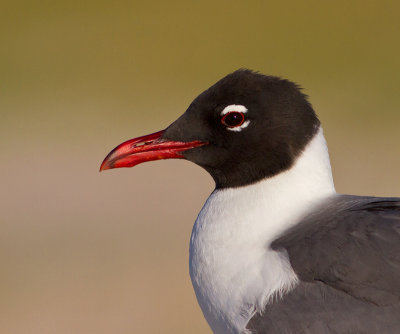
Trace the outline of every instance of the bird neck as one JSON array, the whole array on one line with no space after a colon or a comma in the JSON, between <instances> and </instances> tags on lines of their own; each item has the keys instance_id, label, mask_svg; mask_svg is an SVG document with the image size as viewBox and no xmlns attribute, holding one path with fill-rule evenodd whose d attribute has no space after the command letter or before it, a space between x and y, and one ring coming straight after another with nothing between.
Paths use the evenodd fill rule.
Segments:
<instances>
[{"instance_id":1,"label":"bird neck","mask_svg":"<svg viewBox=\"0 0 400 334\"><path fill-rule=\"evenodd\" d=\"M193 284L199 303L210 325L215 332L230 332L227 327L240 328L246 324L254 309L262 309L274 295L283 293L291 289L297 282L297 276L293 271L286 256L272 250L268 247L273 240L286 230L295 224L316 205L325 198L335 193L327 147L321 128L290 169L273 177L243 187L218 189L211 194L201 211L193 228L190 246L190 271Z\"/></svg>"},{"instance_id":2,"label":"bird neck","mask_svg":"<svg viewBox=\"0 0 400 334\"><path fill-rule=\"evenodd\" d=\"M213 211L213 220L217 222L228 221L231 230L242 225L247 228L252 224L257 227L256 231L259 236L264 229L272 239L295 223L312 208L314 203L318 203L323 199L335 193L328 151L322 128L320 128L316 134L293 164L291 168L277 175L246 186L233 188L217 189L211 194L199 216L201 219L204 210L211 207L215 210L219 208L217 212Z\"/></svg>"}]
</instances>

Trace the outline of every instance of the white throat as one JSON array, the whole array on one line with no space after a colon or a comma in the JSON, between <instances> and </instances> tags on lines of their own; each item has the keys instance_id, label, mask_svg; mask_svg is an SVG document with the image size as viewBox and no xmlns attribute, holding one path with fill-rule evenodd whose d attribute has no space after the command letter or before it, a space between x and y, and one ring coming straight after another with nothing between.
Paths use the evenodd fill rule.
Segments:
<instances>
[{"instance_id":1,"label":"white throat","mask_svg":"<svg viewBox=\"0 0 400 334\"><path fill-rule=\"evenodd\" d=\"M278 175L247 186L216 190L209 197L198 216L193 228L190 245L190 274L198 301L206 318L214 333L241 333L252 315L275 298L283 295L297 285L297 277L290 265L287 254L271 250L269 246L274 239L284 231L294 225L321 200L335 193L327 148L321 127L318 132L292 167L288 170Z\"/></svg>"}]
</instances>

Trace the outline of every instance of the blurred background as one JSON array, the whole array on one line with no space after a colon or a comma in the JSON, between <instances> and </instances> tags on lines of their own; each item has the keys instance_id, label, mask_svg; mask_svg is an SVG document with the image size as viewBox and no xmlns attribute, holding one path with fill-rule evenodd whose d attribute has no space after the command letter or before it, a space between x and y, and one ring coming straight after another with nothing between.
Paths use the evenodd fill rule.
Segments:
<instances>
[{"instance_id":1,"label":"blurred background","mask_svg":"<svg viewBox=\"0 0 400 334\"><path fill-rule=\"evenodd\" d=\"M192 225L200 208L213 188L213 182L202 169L183 160L155 162L135 167L98 173L100 162L111 149L124 140L163 129L181 114L198 94L229 72L244 67L288 78L302 85L321 119L329 146L337 190L342 193L400 196L400 122L400 25L398 17L400 3L396 1L192 1L36 1L1 1L0 8L0 144L2 154L0 168L0 332L9 334L84 333L211 333L195 300L188 273L188 246Z\"/></svg>"}]
</instances>

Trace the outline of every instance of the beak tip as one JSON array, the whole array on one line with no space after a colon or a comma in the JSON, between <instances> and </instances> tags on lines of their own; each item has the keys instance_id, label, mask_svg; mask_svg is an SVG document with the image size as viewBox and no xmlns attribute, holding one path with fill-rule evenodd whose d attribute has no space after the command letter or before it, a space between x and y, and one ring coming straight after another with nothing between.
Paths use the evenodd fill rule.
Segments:
<instances>
[{"instance_id":1,"label":"beak tip","mask_svg":"<svg viewBox=\"0 0 400 334\"><path fill-rule=\"evenodd\" d=\"M105 162L107 161L103 161L103 162L100 167L99 170L99 172L101 172L105 170L110 169L109 165Z\"/></svg>"}]
</instances>

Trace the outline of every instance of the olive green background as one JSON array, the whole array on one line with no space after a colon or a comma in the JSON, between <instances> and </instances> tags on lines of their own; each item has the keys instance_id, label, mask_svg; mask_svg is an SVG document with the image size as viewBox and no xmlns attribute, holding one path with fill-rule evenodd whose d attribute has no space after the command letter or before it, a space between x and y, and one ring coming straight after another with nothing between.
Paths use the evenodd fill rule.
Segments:
<instances>
[{"instance_id":1,"label":"olive green background","mask_svg":"<svg viewBox=\"0 0 400 334\"><path fill-rule=\"evenodd\" d=\"M231 71L243 67L288 78L302 85L321 119L329 145L337 191L345 193L400 196L400 107L399 90L400 84L399 1L147 1L24 1L0 2L0 259L0 332L9 334L152 333L211 333L195 300L188 273L188 246L192 224L213 186L211 178L200 168L182 160L159 161L135 167L98 173L100 163L109 150L126 139L163 129L183 112L196 95Z\"/></svg>"}]
</instances>

